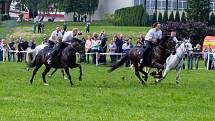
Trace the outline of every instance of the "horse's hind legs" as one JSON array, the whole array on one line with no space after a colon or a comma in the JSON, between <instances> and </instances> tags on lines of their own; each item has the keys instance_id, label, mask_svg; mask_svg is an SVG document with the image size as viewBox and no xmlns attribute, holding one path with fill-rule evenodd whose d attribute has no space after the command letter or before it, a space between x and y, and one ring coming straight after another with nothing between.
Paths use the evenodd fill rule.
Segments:
<instances>
[{"instance_id":1,"label":"horse's hind legs","mask_svg":"<svg viewBox=\"0 0 215 121\"><path fill-rule=\"evenodd\" d=\"M79 67L79 81L83 80L82 79L82 66L79 64L75 64L70 68L75 68Z\"/></svg>"},{"instance_id":2,"label":"horse's hind legs","mask_svg":"<svg viewBox=\"0 0 215 121\"><path fill-rule=\"evenodd\" d=\"M146 85L144 81L140 76L139 71L135 70L135 75L137 76L140 81L142 85Z\"/></svg>"},{"instance_id":3,"label":"horse's hind legs","mask_svg":"<svg viewBox=\"0 0 215 121\"><path fill-rule=\"evenodd\" d=\"M82 67L79 63L78 65L79 69L79 81L82 81Z\"/></svg>"},{"instance_id":4,"label":"horse's hind legs","mask_svg":"<svg viewBox=\"0 0 215 121\"><path fill-rule=\"evenodd\" d=\"M51 67L46 66L46 68L42 74L42 78L43 78L44 85L48 85L45 78L46 74L50 71Z\"/></svg>"},{"instance_id":5,"label":"horse's hind legs","mask_svg":"<svg viewBox=\"0 0 215 121\"><path fill-rule=\"evenodd\" d=\"M146 83L148 79L148 73L142 70L139 71L143 74L144 74L144 79Z\"/></svg>"},{"instance_id":6,"label":"horse's hind legs","mask_svg":"<svg viewBox=\"0 0 215 121\"><path fill-rule=\"evenodd\" d=\"M66 68L64 69L68 77L68 78L70 81L71 87L73 84L73 83L71 79L71 74L70 76L69 68Z\"/></svg>"},{"instance_id":7,"label":"horse's hind legs","mask_svg":"<svg viewBox=\"0 0 215 121\"><path fill-rule=\"evenodd\" d=\"M49 77L52 77L57 70L57 67L50 75L49 73Z\"/></svg>"},{"instance_id":8,"label":"horse's hind legs","mask_svg":"<svg viewBox=\"0 0 215 121\"><path fill-rule=\"evenodd\" d=\"M38 65L40 66L36 66L33 72L32 77L30 81L30 84L34 83L33 82L33 80L37 72L42 65Z\"/></svg>"}]
</instances>

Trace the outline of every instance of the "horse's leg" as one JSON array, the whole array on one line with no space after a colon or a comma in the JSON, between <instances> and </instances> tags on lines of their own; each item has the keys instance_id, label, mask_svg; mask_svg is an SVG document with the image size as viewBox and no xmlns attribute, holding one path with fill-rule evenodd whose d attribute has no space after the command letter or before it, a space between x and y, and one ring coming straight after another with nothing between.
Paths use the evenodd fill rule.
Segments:
<instances>
[{"instance_id":1,"label":"horse's leg","mask_svg":"<svg viewBox=\"0 0 215 121\"><path fill-rule=\"evenodd\" d=\"M164 71L164 73L162 77L162 78L158 79L160 80L155 81L155 84L159 83L166 78L167 75L171 69L167 66L166 67Z\"/></svg>"},{"instance_id":2,"label":"horse's leg","mask_svg":"<svg viewBox=\"0 0 215 121\"><path fill-rule=\"evenodd\" d=\"M179 78L181 70L181 67L180 67L176 69L177 73L176 74L176 85L179 86Z\"/></svg>"},{"instance_id":3,"label":"horse's leg","mask_svg":"<svg viewBox=\"0 0 215 121\"><path fill-rule=\"evenodd\" d=\"M70 81L71 87L73 84L71 78L70 71L69 73L69 68L64 68L65 71L68 77L68 78Z\"/></svg>"},{"instance_id":4,"label":"horse's leg","mask_svg":"<svg viewBox=\"0 0 215 121\"><path fill-rule=\"evenodd\" d=\"M49 77L52 77L57 70L57 68L55 68L53 72L50 74L49 73Z\"/></svg>"},{"instance_id":5,"label":"horse's leg","mask_svg":"<svg viewBox=\"0 0 215 121\"><path fill-rule=\"evenodd\" d=\"M141 69L140 70L140 71L143 75L144 73L144 79L146 83L148 79L148 73L144 71Z\"/></svg>"},{"instance_id":6,"label":"horse's leg","mask_svg":"<svg viewBox=\"0 0 215 121\"><path fill-rule=\"evenodd\" d=\"M82 66L79 64L76 63L72 65L71 68L75 68L79 67L79 81L83 80L82 79Z\"/></svg>"},{"instance_id":7,"label":"horse's leg","mask_svg":"<svg viewBox=\"0 0 215 121\"><path fill-rule=\"evenodd\" d=\"M43 78L44 85L48 85L45 78L46 74L50 71L51 67L47 66L46 67L46 68L42 74L42 78Z\"/></svg>"},{"instance_id":8,"label":"horse's leg","mask_svg":"<svg viewBox=\"0 0 215 121\"><path fill-rule=\"evenodd\" d=\"M139 71L140 69L137 64L134 64L135 70L135 74L138 78L143 86L144 84L145 86L145 84L144 80L140 77Z\"/></svg>"},{"instance_id":9,"label":"horse's leg","mask_svg":"<svg viewBox=\"0 0 215 121\"><path fill-rule=\"evenodd\" d=\"M33 80L37 72L42 65L43 64L36 66L33 72L32 77L30 81L30 84L34 83L33 82Z\"/></svg>"},{"instance_id":10,"label":"horse's leg","mask_svg":"<svg viewBox=\"0 0 215 121\"><path fill-rule=\"evenodd\" d=\"M65 77L64 71L65 70L61 69L61 72L64 79L67 80L68 79L66 75Z\"/></svg>"}]
</instances>

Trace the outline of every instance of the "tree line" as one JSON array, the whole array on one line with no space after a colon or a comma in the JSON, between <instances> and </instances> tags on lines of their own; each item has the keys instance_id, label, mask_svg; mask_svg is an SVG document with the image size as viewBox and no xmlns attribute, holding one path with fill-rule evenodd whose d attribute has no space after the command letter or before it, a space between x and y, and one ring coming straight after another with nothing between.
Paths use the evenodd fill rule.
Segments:
<instances>
[{"instance_id":1,"label":"tree line","mask_svg":"<svg viewBox=\"0 0 215 121\"><path fill-rule=\"evenodd\" d=\"M34 18L35 17L38 15L38 12L41 13L60 12L64 12L68 13L72 12L79 15L90 15L94 14L94 13L98 6L99 2L99 0L22 0L15 6L18 8L22 10L28 8L29 10L30 17Z\"/></svg>"}]
</instances>

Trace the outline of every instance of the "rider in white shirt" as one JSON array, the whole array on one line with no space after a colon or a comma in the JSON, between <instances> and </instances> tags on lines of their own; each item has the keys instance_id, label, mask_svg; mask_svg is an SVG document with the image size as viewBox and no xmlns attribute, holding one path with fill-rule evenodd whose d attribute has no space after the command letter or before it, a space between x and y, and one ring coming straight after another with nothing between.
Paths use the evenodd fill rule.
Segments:
<instances>
[{"instance_id":1,"label":"rider in white shirt","mask_svg":"<svg viewBox=\"0 0 215 121\"><path fill-rule=\"evenodd\" d=\"M140 53L139 51L140 57L140 64L144 63L143 62L143 57L145 53L148 49L152 47L152 45L154 45L158 44L158 40L161 39L162 39L162 32L160 28L161 28L161 24L158 22L154 24L153 27L154 28L151 28L148 32L145 37L145 48L143 47L140 48Z\"/></svg>"},{"instance_id":2,"label":"rider in white shirt","mask_svg":"<svg viewBox=\"0 0 215 121\"><path fill-rule=\"evenodd\" d=\"M64 34L61 39L58 38L57 40L55 35L58 35L54 32L51 34L54 36L49 37L53 40L55 41L53 42L57 42L56 46L55 46L53 51L52 52L51 54L50 52L50 56L47 62L48 62L48 64L52 65L54 60L54 59L59 52L63 49L63 45L62 42L64 43L68 42L72 42L74 37L78 34L78 29L76 28L74 28L73 31L69 31L65 33Z\"/></svg>"}]
</instances>

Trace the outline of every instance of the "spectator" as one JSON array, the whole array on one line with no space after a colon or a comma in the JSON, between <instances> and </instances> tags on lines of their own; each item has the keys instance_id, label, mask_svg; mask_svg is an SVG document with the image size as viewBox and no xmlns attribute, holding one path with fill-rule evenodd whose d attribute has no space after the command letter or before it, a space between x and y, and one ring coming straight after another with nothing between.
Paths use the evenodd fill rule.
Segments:
<instances>
[{"instance_id":1,"label":"spectator","mask_svg":"<svg viewBox=\"0 0 215 121\"><path fill-rule=\"evenodd\" d=\"M34 22L33 25L33 33L37 32L36 31L36 25L37 27L36 22Z\"/></svg>"},{"instance_id":2,"label":"spectator","mask_svg":"<svg viewBox=\"0 0 215 121\"><path fill-rule=\"evenodd\" d=\"M30 46L31 49L35 49L36 47L35 41L35 37L32 37L31 41Z\"/></svg>"},{"instance_id":3,"label":"spectator","mask_svg":"<svg viewBox=\"0 0 215 121\"><path fill-rule=\"evenodd\" d=\"M47 35L45 33L43 36L43 40L42 44L44 44L48 45L49 39Z\"/></svg>"},{"instance_id":4,"label":"spectator","mask_svg":"<svg viewBox=\"0 0 215 121\"><path fill-rule=\"evenodd\" d=\"M90 33L90 24L91 23L87 22L86 29L86 33Z\"/></svg>"},{"instance_id":5,"label":"spectator","mask_svg":"<svg viewBox=\"0 0 215 121\"><path fill-rule=\"evenodd\" d=\"M131 49L131 45L130 40L125 40L125 42L122 47L123 51L124 54L128 54L129 50ZM125 64L127 64L124 66L129 67L130 66L130 62L128 61L127 60Z\"/></svg>"},{"instance_id":6,"label":"spectator","mask_svg":"<svg viewBox=\"0 0 215 121\"><path fill-rule=\"evenodd\" d=\"M191 52L187 55L188 59L188 70L192 70L193 68L193 53Z\"/></svg>"},{"instance_id":7,"label":"spectator","mask_svg":"<svg viewBox=\"0 0 215 121\"><path fill-rule=\"evenodd\" d=\"M1 37L0 40L0 61L3 61L3 43Z\"/></svg>"},{"instance_id":8,"label":"spectator","mask_svg":"<svg viewBox=\"0 0 215 121\"><path fill-rule=\"evenodd\" d=\"M105 32L103 32L101 36L101 51L99 52L106 53L107 51L107 37ZM100 62L104 64L106 64L106 55L101 55L100 58Z\"/></svg>"},{"instance_id":9,"label":"spectator","mask_svg":"<svg viewBox=\"0 0 215 121\"><path fill-rule=\"evenodd\" d=\"M209 61L207 68L209 70L213 69L212 68L213 57L214 59L213 55L212 51L213 52L211 48L210 51L206 53L206 58L208 63L208 59ZM209 56L208 57L208 55L209 55Z\"/></svg>"},{"instance_id":10,"label":"spectator","mask_svg":"<svg viewBox=\"0 0 215 121\"><path fill-rule=\"evenodd\" d=\"M85 57L86 59L85 54L85 49L83 53L80 53L80 62L86 62L86 61ZM86 40L83 36L82 40L81 45L85 45L86 41Z\"/></svg>"},{"instance_id":11,"label":"spectator","mask_svg":"<svg viewBox=\"0 0 215 121\"><path fill-rule=\"evenodd\" d=\"M142 39L140 38L139 37L136 43L136 46L135 47L139 48L143 46Z\"/></svg>"},{"instance_id":12,"label":"spectator","mask_svg":"<svg viewBox=\"0 0 215 121\"><path fill-rule=\"evenodd\" d=\"M15 51L16 49L16 48L13 36L11 35L9 39L9 46L8 50L9 49L8 54L8 58L9 62L11 62L13 58L13 62L16 62L16 52L12 52L10 51Z\"/></svg>"},{"instance_id":13,"label":"spectator","mask_svg":"<svg viewBox=\"0 0 215 121\"><path fill-rule=\"evenodd\" d=\"M92 40L90 36L89 35L87 41L86 39L85 48L87 53L91 53L92 49ZM89 54L87 54L87 63L89 63Z\"/></svg>"},{"instance_id":14,"label":"spectator","mask_svg":"<svg viewBox=\"0 0 215 121\"><path fill-rule=\"evenodd\" d=\"M92 54L92 58L93 64L96 64L96 59L99 59L97 58L96 57L96 53L100 52L99 51L99 46L100 40L99 42L97 33L95 33L93 34L92 47L92 53L95 53L93 54Z\"/></svg>"},{"instance_id":15,"label":"spectator","mask_svg":"<svg viewBox=\"0 0 215 121\"><path fill-rule=\"evenodd\" d=\"M45 27L44 22L42 22L41 25L42 29L42 33L44 33Z\"/></svg>"},{"instance_id":16,"label":"spectator","mask_svg":"<svg viewBox=\"0 0 215 121\"><path fill-rule=\"evenodd\" d=\"M3 63L6 62L7 52L8 48L6 43L5 40L2 40L2 48L3 54L2 55L3 59Z\"/></svg>"},{"instance_id":17,"label":"spectator","mask_svg":"<svg viewBox=\"0 0 215 121\"><path fill-rule=\"evenodd\" d=\"M1 37L0 40L0 61L3 61L3 45Z\"/></svg>"},{"instance_id":18,"label":"spectator","mask_svg":"<svg viewBox=\"0 0 215 121\"><path fill-rule=\"evenodd\" d=\"M67 30L68 25L66 24L68 23L64 22L63 27L63 33L61 34L65 35L64 34Z\"/></svg>"},{"instance_id":19,"label":"spectator","mask_svg":"<svg viewBox=\"0 0 215 121\"><path fill-rule=\"evenodd\" d=\"M41 29L42 25L40 21L38 24L38 33L41 33Z\"/></svg>"},{"instance_id":20,"label":"spectator","mask_svg":"<svg viewBox=\"0 0 215 121\"><path fill-rule=\"evenodd\" d=\"M114 40L117 47L116 53L122 53L123 51L122 47L124 42L123 41L122 39L119 39L117 35L115 37L114 35ZM122 56L117 56L117 59L120 59L121 57Z\"/></svg>"},{"instance_id":21,"label":"spectator","mask_svg":"<svg viewBox=\"0 0 215 121\"><path fill-rule=\"evenodd\" d=\"M202 45L198 44L194 47L194 52L198 53L196 54L194 54L194 60L196 69L198 69L199 58L202 56L201 51L201 46Z\"/></svg>"},{"instance_id":22,"label":"spectator","mask_svg":"<svg viewBox=\"0 0 215 121\"><path fill-rule=\"evenodd\" d=\"M24 51L23 46L24 41L23 40L21 36L18 41L18 51ZM18 52L18 60L16 61L21 62L22 62L23 54L22 52Z\"/></svg>"},{"instance_id":23,"label":"spectator","mask_svg":"<svg viewBox=\"0 0 215 121\"><path fill-rule=\"evenodd\" d=\"M140 38L139 38L141 43L144 44L145 42L145 35L144 34L140 34Z\"/></svg>"},{"instance_id":24,"label":"spectator","mask_svg":"<svg viewBox=\"0 0 215 121\"><path fill-rule=\"evenodd\" d=\"M110 53L111 63L112 64L116 62L116 55L113 54L116 52L117 47L114 41L112 40L111 39L109 46Z\"/></svg>"}]
</instances>

